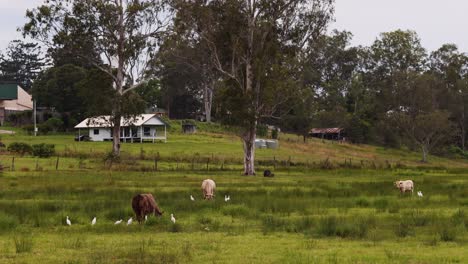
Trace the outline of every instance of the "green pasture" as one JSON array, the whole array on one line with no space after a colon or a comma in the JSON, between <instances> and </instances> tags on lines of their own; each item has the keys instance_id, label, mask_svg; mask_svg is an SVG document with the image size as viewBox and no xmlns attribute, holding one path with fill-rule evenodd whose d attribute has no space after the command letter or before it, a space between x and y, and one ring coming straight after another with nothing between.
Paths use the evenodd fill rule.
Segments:
<instances>
[{"instance_id":1,"label":"green pasture","mask_svg":"<svg viewBox=\"0 0 468 264\"><path fill-rule=\"evenodd\" d=\"M110 162L104 158L111 146L109 142L74 142L72 134L31 137L19 131L16 135L2 135L2 143L23 142L30 144L47 143L56 145L57 154L49 158L38 158L27 154L22 156L2 150L0 157L3 171L0 175L0 263L465 263L468 258L468 181L465 161L431 157L431 164L420 164L418 153L402 150L392 150L363 145L340 144L318 140L303 143L300 138L290 135L282 135L279 150L263 149L257 151L258 176L250 177L241 176L242 164L241 142L235 134L203 131L195 135L184 135L173 131L167 143L122 143L123 156L119 162ZM125 222L132 216L131 199L134 194L152 192L165 214L158 218L151 216L146 223L126 226ZM211 178L218 184L214 201L203 201L200 188L202 179ZM401 195L392 182L399 179L415 181L415 191L423 191L424 197L409 194ZM275 177L266 179L260 175L263 169L273 169ZM170 213L177 217L176 225L170 221ZM97 225L90 226L92 217L97 217ZM223 195L230 195L231 201L225 203ZM66 226L66 215L73 224ZM121 218L124 223L114 225ZM193 203L190 194L196 199Z\"/></svg>"},{"instance_id":2,"label":"green pasture","mask_svg":"<svg viewBox=\"0 0 468 264\"><path fill-rule=\"evenodd\" d=\"M468 223L468 182L465 174L458 171L399 169L391 170L312 170L304 172L280 172L273 178L245 177L231 171L165 172L143 172L75 169L69 170L16 171L4 173L0 178L0 263L151 263L416 263L463 263L468 257L466 227ZM152 217L144 224L114 225L115 221L133 216L130 202L132 195L144 192L152 192L165 214L161 218ZM423 190L424 198L400 194L391 184L394 179L414 179L417 190ZM207 177L213 178L218 185L215 201L202 201L200 183ZM174 225L168 218L172 212L178 221ZM98 220L94 227L89 224L94 215ZM65 224L66 216L70 216L72 227ZM231 195L231 202L223 201L226 194ZM193 203L189 198L190 194L197 198Z\"/></svg>"}]
</instances>

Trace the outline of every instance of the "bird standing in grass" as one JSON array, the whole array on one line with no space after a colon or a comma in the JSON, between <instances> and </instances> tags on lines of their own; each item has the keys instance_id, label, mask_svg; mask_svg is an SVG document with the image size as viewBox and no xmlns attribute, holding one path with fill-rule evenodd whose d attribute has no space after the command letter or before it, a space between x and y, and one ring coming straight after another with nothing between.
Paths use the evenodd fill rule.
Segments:
<instances>
[{"instance_id":1,"label":"bird standing in grass","mask_svg":"<svg viewBox=\"0 0 468 264\"><path fill-rule=\"evenodd\" d=\"M132 224L133 221L132 216L127 222L127 226Z\"/></svg>"},{"instance_id":2,"label":"bird standing in grass","mask_svg":"<svg viewBox=\"0 0 468 264\"><path fill-rule=\"evenodd\" d=\"M230 200L230 196L226 195L225 196L225 202L231 201Z\"/></svg>"},{"instance_id":3,"label":"bird standing in grass","mask_svg":"<svg viewBox=\"0 0 468 264\"><path fill-rule=\"evenodd\" d=\"M423 193L420 191L418 191L417 194L419 197L423 197Z\"/></svg>"},{"instance_id":4,"label":"bird standing in grass","mask_svg":"<svg viewBox=\"0 0 468 264\"><path fill-rule=\"evenodd\" d=\"M195 201L195 199L191 194L190 197L191 201Z\"/></svg>"},{"instance_id":5,"label":"bird standing in grass","mask_svg":"<svg viewBox=\"0 0 468 264\"><path fill-rule=\"evenodd\" d=\"M176 220L174 216L173 215L172 213L171 216L171 220L173 223L174 225L176 222Z\"/></svg>"},{"instance_id":6,"label":"bird standing in grass","mask_svg":"<svg viewBox=\"0 0 468 264\"><path fill-rule=\"evenodd\" d=\"M149 216L145 215L145 223L147 221L148 217Z\"/></svg>"},{"instance_id":7,"label":"bird standing in grass","mask_svg":"<svg viewBox=\"0 0 468 264\"><path fill-rule=\"evenodd\" d=\"M113 224L117 225L121 224L123 220L121 219L117 221Z\"/></svg>"},{"instance_id":8,"label":"bird standing in grass","mask_svg":"<svg viewBox=\"0 0 468 264\"><path fill-rule=\"evenodd\" d=\"M68 216L66 216L66 224L69 226L71 226L71 221L70 221Z\"/></svg>"},{"instance_id":9,"label":"bird standing in grass","mask_svg":"<svg viewBox=\"0 0 468 264\"><path fill-rule=\"evenodd\" d=\"M95 225L97 220L96 217L94 217L91 222L91 225L94 226Z\"/></svg>"}]
</instances>

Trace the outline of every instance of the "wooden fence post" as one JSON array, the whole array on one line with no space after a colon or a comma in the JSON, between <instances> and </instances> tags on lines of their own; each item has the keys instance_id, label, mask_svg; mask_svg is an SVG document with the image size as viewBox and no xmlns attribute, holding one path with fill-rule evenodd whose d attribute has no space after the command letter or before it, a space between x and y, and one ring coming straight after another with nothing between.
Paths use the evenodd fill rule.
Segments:
<instances>
[{"instance_id":1,"label":"wooden fence post","mask_svg":"<svg viewBox=\"0 0 468 264\"><path fill-rule=\"evenodd\" d=\"M15 157L12 157L12 160L11 171L14 171L15 169Z\"/></svg>"},{"instance_id":2,"label":"wooden fence post","mask_svg":"<svg viewBox=\"0 0 468 264\"><path fill-rule=\"evenodd\" d=\"M57 156L56 164L55 169L58 170L59 162L59 156Z\"/></svg>"}]
</instances>

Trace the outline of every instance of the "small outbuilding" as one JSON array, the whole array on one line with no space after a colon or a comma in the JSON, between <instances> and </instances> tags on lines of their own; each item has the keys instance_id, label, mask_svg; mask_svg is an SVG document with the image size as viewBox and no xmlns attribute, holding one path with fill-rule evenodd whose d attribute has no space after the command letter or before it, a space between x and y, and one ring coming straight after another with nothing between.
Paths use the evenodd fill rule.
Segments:
<instances>
[{"instance_id":1,"label":"small outbuilding","mask_svg":"<svg viewBox=\"0 0 468 264\"><path fill-rule=\"evenodd\" d=\"M309 134L312 137L323 139L332 140L337 140L341 141L345 140L346 134L345 130L342 128L312 128Z\"/></svg>"},{"instance_id":2,"label":"small outbuilding","mask_svg":"<svg viewBox=\"0 0 468 264\"><path fill-rule=\"evenodd\" d=\"M120 138L122 142L140 142L149 141L154 142L158 140L166 142L167 140L167 124L159 117L155 114L142 114L135 117L123 118L122 116L120 124L121 125ZM99 117L87 118L74 127L79 131L78 139L82 139L82 135L88 135L91 142L92 141L111 141L113 138L113 133L112 129L111 116L97 116Z\"/></svg>"}]
</instances>

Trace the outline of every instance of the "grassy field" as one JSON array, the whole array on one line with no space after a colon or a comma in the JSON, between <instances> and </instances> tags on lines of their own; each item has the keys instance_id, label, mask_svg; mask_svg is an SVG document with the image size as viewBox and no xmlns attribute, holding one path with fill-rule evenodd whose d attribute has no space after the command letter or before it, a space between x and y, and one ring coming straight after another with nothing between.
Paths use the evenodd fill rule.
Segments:
<instances>
[{"instance_id":1,"label":"grassy field","mask_svg":"<svg viewBox=\"0 0 468 264\"><path fill-rule=\"evenodd\" d=\"M431 157L432 164L423 166L418 162L419 154L397 150L385 150L377 147L333 144L314 140L305 145L291 136L282 138L280 150L258 150L261 168L271 168L268 159L291 160L292 165L277 165L274 178L240 176L240 164L241 144L235 136L205 132L194 136L173 134L167 144L122 144L127 157L119 164L105 165L102 156L111 145L107 143L75 143L70 135L45 136L34 138L20 133L13 136L2 136L3 142L55 143L60 157L57 168L57 157L39 159L29 156L19 157L5 152L0 158L3 165L9 166L15 156L15 169L8 168L0 175L0 263L465 263L468 259L468 181L465 161ZM114 225L115 220L132 218L131 196L143 192L153 192L164 213L162 218L150 217L145 224ZM417 190L424 192L424 197L399 194L391 183L398 179L413 179ZM200 188L201 180L209 177L217 182L215 201L203 201ZM196 155L213 159L206 169L204 162L196 163L193 168L189 158ZM337 164L322 170L319 166L327 157ZM159 152L161 159L155 172L152 156ZM177 218L176 225L169 220L171 212ZM70 217L73 226L66 226L66 216ZM91 219L97 216L96 226L90 226ZM223 198L227 193L232 200L226 203ZM362 159L366 165L375 162L374 166L360 166ZM346 167L339 163L351 159ZM190 194L197 198L193 203L189 198Z\"/></svg>"}]
</instances>

